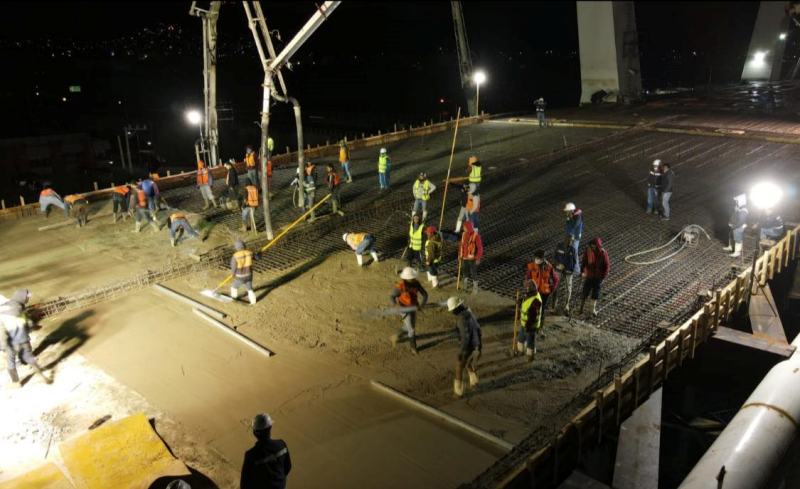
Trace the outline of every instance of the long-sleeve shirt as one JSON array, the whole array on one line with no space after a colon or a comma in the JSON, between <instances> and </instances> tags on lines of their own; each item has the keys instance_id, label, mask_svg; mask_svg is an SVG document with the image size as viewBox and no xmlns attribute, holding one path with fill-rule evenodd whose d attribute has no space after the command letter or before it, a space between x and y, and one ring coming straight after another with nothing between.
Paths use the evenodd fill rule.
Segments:
<instances>
[{"instance_id":1,"label":"long-sleeve shirt","mask_svg":"<svg viewBox=\"0 0 800 489\"><path fill-rule=\"evenodd\" d=\"M456 327L459 337L461 351L466 352L477 350L481 350L482 346L482 336L480 326L472 311L465 307L457 316Z\"/></svg>"},{"instance_id":2,"label":"long-sleeve shirt","mask_svg":"<svg viewBox=\"0 0 800 489\"><path fill-rule=\"evenodd\" d=\"M664 172L662 172L661 187L662 192L667 193L672 193L673 189L674 172L672 170L668 170Z\"/></svg>"},{"instance_id":3,"label":"long-sleeve shirt","mask_svg":"<svg viewBox=\"0 0 800 489\"><path fill-rule=\"evenodd\" d=\"M662 184L662 174L660 169L651 169L648 176L647 182L649 188L653 188L660 189Z\"/></svg>"},{"instance_id":4,"label":"long-sleeve shirt","mask_svg":"<svg viewBox=\"0 0 800 489\"><path fill-rule=\"evenodd\" d=\"M421 307L427 304L428 298L428 293L418 281L414 280L412 281L408 281L408 283L416 292L402 290L400 287L395 286L392 291L390 299L392 305L405 305L401 303L401 296L406 293L412 294L414 295L410 299L415 302L417 301L416 293L422 296L422 300L419 306Z\"/></svg>"},{"instance_id":5,"label":"long-sleeve shirt","mask_svg":"<svg viewBox=\"0 0 800 489\"><path fill-rule=\"evenodd\" d=\"M226 179L226 184L229 188L233 188L238 186L238 175L234 167L227 170Z\"/></svg>"},{"instance_id":6,"label":"long-sleeve shirt","mask_svg":"<svg viewBox=\"0 0 800 489\"><path fill-rule=\"evenodd\" d=\"M578 210L574 211L572 216L566 220L565 230L567 235L572 237L576 241L580 241L582 236L583 226L582 212L579 208Z\"/></svg>"},{"instance_id":7,"label":"long-sleeve shirt","mask_svg":"<svg viewBox=\"0 0 800 489\"><path fill-rule=\"evenodd\" d=\"M748 216L748 210L745 208L736 207L733 212L729 220L729 226L734 229L740 228L746 225Z\"/></svg>"},{"instance_id":8,"label":"long-sleeve shirt","mask_svg":"<svg viewBox=\"0 0 800 489\"><path fill-rule=\"evenodd\" d=\"M286 479L292 468L291 458L286 443L282 440L258 440L253 447L245 453L241 474L240 489L284 489L286 485Z\"/></svg>"}]
</instances>

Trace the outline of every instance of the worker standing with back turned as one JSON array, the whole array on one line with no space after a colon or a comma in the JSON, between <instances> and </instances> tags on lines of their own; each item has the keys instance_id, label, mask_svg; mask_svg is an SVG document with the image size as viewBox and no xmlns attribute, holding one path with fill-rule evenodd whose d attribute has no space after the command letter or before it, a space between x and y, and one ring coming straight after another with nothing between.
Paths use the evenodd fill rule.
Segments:
<instances>
[{"instance_id":1,"label":"worker standing with back turned","mask_svg":"<svg viewBox=\"0 0 800 489\"><path fill-rule=\"evenodd\" d=\"M475 387L479 381L476 369L478 360L480 359L482 347L482 338L480 326L472 311L464 305L463 301L457 297L450 297L447 301L447 310L457 317L456 328L459 339L460 347L457 359L454 383L454 394L458 397L462 397L464 392L463 372L466 368L468 374L470 387Z\"/></svg>"},{"instance_id":2,"label":"worker standing with back turned","mask_svg":"<svg viewBox=\"0 0 800 489\"><path fill-rule=\"evenodd\" d=\"M204 201L203 211L209 208L209 200L215 209L217 204L212 192L211 187L213 184L213 175L206 166L203 160L198 160L198 167L196 176L197 182L197 186Z\"/></svg>"},{"instance_id":3,"label":"worker standing with back turned","mask_svg":"<svg viewBox=\"0 0 800 489\"><path fill-rule=\"evenodd\" d=\"M252 432L257 440L254 446L245 453L240 480L240 489L286 489L287 477L293 467L287 445L282 439L271 439L272 418L267 414L260 414L254 417L252 425Z\"/></svg>"},{"instance_id":4,"label":"worker standing with back turned","mask_svg":"<svg viewBox=\"0 0 800 489\"><path fill-rule=\"evenodd\" d=\"M245 188L245 192L246 194L241 213L242 224L240 231L245 232L249 230L251 225L255 226L255 210L260 206L259 192L257 187L254 184L250 183ZM257 231L255 228L253 231Z\"/></svg>"},{"instance_id":5,"label":"worker standing with back turned","mask_svg":"<svg viewBox=\"0 0 800 489\"><path fill-rule=\"evenodd\" d=\"M436 186L428 180L426 173L421 172L418 177L413 186L412 192L415 199L412 210L412 214L417 214L421 209L422 213L422 221L425 222L427 217L427 204L430 198L430 195L436 190Z\"/></svg>"},{"instance_id":6,"label":"worker standing with back turned","mask_svg":"<svg viewBox=\"0 0 800 489\"><path fill-rule=\"evenodd\" d=\"M113 219L115 223L121 218L124 218L128 211L128 206L129 194L131 191L131 186L127 184L123 185L120 185L114 188L112 192L112 205Z\"/></svg>"},{"instance_id":7,"label":"worker standing with back turned","mask_svg":"<svg viewBox=\"0 0 800 489\"><path fill-rule=\"evenodd\" d=\"M746 194L741 194L734 197L734 209L729 220L729 245L723 250L731 252L730 256L735 258L741 256L743 242L744 232L747 227L747 222L749 213L747 207L747 198Z\"/></svg>"},{"instance_id":8,"label":"worker standing with back turned","mask_svg":"<svg viewBox=\"0 0 800 489\"><path fill-rule=\"evenodd\" d=\"M474 229L471 222L467 221L464 225L464 229L461 240L459 251L459 257L462 261L462 266L464 269L464 282L465 290L467 287L467 278L471 279L473 283L472 294L478 293L478 285L477 268L480 264L484 250L480 234Z\"/></svg>"},{"instance_id":9,"label":"worker standing with back turned","mask_svg":"<svg viewBox=\"0 0 800 489\"><path fill-rule=\"evenodd\" d=\"M230 291L230 297L237 300L239 288L244 287L247 291L249 301L251 305L255 305L257 300L252 284L252 266L254 258L253 252L246 249L243 241L237 240L234 244L235 251L230 262L230 269L233 276L233 282Z\"/></svg>"},{"instance_id":10,"label":"worker standing with back turned","mask_svg":"<svg viewBox=\"0 0 800 489\"><path fill-rule=\"evenodd\" d=\"M345 140L341 140L339 144L339 161L341 165L342 171L347 183L352 183L352 176L350 172L350 153L349 148Z\"/></svg>"},{"instance_id":11,"label":"worker standing with back turned","mask_svg":"<svg viewBox=\"0 0 800 489\"><path fill-rule=\"evenodd\" d=\"M73 194L65 197L64 201L69 206L70 214L76 221L77 227L82 227L88 222L88 210L89 202L83 195L77 194Z\"/></svg>"},{"instance_id":12,"label":"worker standing with back turned","mask_svg":"<svg viewBox=\"0 0 800 489\"><path fill-rule=\"evenodd\" d=\"M391 336L390 339L394 347L399 342L404 332L407 335L411 351L416 355L418 352L415 336L416 314L419 308L424 306L427 302L428 298L428 293L417 280L417 271L413 268L405 266L400 275L401 280L395 284L394 288L391 295L391 301L392 305L403 307L402 316L403 326L397 334ZM422 295L422 302L421 305L417 296Z\"/></svg>"},{"instance_id":13,"label":"worker standing with back turned","mask_svg":"<svg viewBox=\"0 0 800 489\"><path fill-rule=\"evenodd\" d=\"M558 287L559 277L555 271L553 266L545 259L543 250L537 250L534 255L534 261L527 264L524 284L526 288L530 288L534 282L540 296L542 304L541 318L542 326L544 323L545 311L550 294Z\"/></svg>"},{"instance_id":14,"label":"worker standing with back turned","mask_svg":"<svg viewBox=\"0 0 800 489\"><path fill-rule=\"evenodd\" d=\"M246 153L244 158L247 175L247 177L252 185L259 185L258 177L257 160L257 156L252 147L248 145L246 148Z\"/></svg>"},{"instance_id":15,"label":"worker standing with back turned","mask_svg":"<svg viewBox=\"0 0 800 489\"><path fill-rule=\"evenodd\" d=\"M342 216L345 214L341 209L340 192L340 184L341 182L340 177L336 171L333 163L327 163L327 171L326 182L331 195L331 200L332 213Z\"/></svg>"}]
</instances>

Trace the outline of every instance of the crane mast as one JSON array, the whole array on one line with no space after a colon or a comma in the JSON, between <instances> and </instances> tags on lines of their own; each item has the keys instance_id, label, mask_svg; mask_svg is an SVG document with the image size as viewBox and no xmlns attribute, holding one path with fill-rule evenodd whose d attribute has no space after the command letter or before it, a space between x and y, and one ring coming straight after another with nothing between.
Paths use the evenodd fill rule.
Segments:
<instances>
[{"instance_id":1,"label":"crane mast","mask_svg":"<svg viewBox=\"0 0 800 489\"><path fill-rule=\"evenodd\" d=\"M467 111L469 115L476 115L476 95L472 87L472 82L471 78L473 69L468 40L466 32L461 1L451 1L451 5L459 67L461 83L467 103Z\"/></svg>"}]
</instances>

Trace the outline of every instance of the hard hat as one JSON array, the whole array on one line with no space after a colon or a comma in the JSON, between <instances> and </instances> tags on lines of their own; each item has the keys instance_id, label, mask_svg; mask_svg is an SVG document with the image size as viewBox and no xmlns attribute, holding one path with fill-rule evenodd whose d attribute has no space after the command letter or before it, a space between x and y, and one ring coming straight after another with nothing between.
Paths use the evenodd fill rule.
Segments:
<instances>
[{"instance_id":1,"label":"hard hat","mask_svg":"<svg viewBox=\"0 0 800 489\"><path fill-rule=\"evenodd\" d=\"M545 100L541 97L536 101L541 102Z\"/></svg>"},{"instance_id":2,"label":"hard hat","mask_svg":"<svg viewBox=\"0 0 800 489\"><path fill-rule=\"evenodd\" d=\"M400 278L404 280L413 280L417 278L417 270L411 267L404 267L400 275Z\"/></svg>"},{"instance_id":3,"label":"hard hat","mask_svg":"<svg viewBox=\"0 0 800 489\"><path fill-rule=\"evenodd\" d=\"M425 231L428 235L434 234L437 232L437 228L434 226L428 226Z\"/></svg>"},{"instance_id":4,"label":"hard hat","mask_svg":"<svg viewBox=\"0 0 800 489\"><path fill-rule=\"evenodd\" d=\"M262 413L255 416L254 418L252 427L253 431L260 431L265 430L272 427L273 422L269 414Z\"/></svg>"},{"instance_id":5,"label":"hard hat","mask_svg":"<svg viewBox=\"0 0 800 489\"><path fill-rule=\"evenodd\" d=\"M477 156L473 155L468 158L468 164L473 164L478 162L479 161Z\"/></svg>"},{"instance_id":6,"label":"hard hat","mask_svg":"<svg viewBox=\"0 0 800 489\"><path fill-rule=\"evenodd\" d=\"M245 247L245 245L243 241L241 240L236 240L234 244L234 247L236 251L243 250Z\"/></svg>"},{"instance_id":7,"label":"hard hat","mask_svg":"<svg viewBox=\"0 0 800 489\"><path fill-rule=\"evenodd\" d=\"M747 195L745 194L740 194L736 196L735 195L734 199L738 205L743 206L747 204Z\"/></svg>"},{"instance_id":8,"label":"hard hat","mask_svg":"<svg viewBox=\"0 0 800 489\"><path fill-rule=\"evenodd\" d=\"M567 211L571 212L576 210L576 207L574 203L570 202L565 205L564 209L565 213Z\"/></svg>"},{"instance_id":9,"label":"hard hat","mask_svg":"<svg viewBox=\"0 0 800 489\"><path fill-rule=\"evenodd\" d=\"M447 299L447 309L451 312L460 306L463 305L463 300L457 297L454 296Z\"/></svg>"},{"instance_id":10,"label":"hard hat","mask_svg":"<svg viewBox=\"0 0 800 489\"><path fill-rule=\"evenodd\" d=\"M167 485L165 489L191 489L191 486L186 482L180 479L176 479L178 480L174 480Z\"/></svg>"},{"instance_id":11,"label":"hard hat","mask_svg":"<svg viewBox=\"0 0 800 489\"><path fill-rule=\"evenodd\" d=\"M386 154L387 152L386 148L381 148L380 150L380 154Z\"/></svg>"},{"instance_id":12,"label":"hard hat","mask_svg":"<svg viewBox=\"0 0 800 489\"><path fill-rule=\"evenodd\" d=\"M343 241L345 241L346 243L347 239L348 233L344 233L342 236Z\"/></svg>"},{"instance_id":13,"label":"hard hat","mask_svg":"<svg viewBox=\"0 0 800 489\"><path fill-rule=\"evenodd\" d=\"M427 178L427 174L424 172L420 172L418 176L419 179L425 179Z\"/></svg>"},{"instance_id":14,"label":"hard hat","mask_svg":"<svg viewBox=\"0 0 800 489\"><path fill-rule=\"evenodd\" d=\"M653 162L653 166L659 166L661 164L661 160L659 159L655 159Z\"/></svg>"}]
</instances>

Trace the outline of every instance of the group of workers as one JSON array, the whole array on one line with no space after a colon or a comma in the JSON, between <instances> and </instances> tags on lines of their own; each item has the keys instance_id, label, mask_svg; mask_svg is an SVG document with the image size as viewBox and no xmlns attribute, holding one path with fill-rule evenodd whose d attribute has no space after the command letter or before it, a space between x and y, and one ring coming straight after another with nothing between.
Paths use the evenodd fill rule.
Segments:
<instances>
[{"instance_id":1,"label":"group of workers","mask_svg":"<svg viewBox=\"0 0 800 489\"><path fill-rule=\"evenodd\" d=\"M647 214L653 214L660 215L662 220L666 221L670 221L670 201L673 190L674 174L669 164L658 159L652 161L652 167L648 175L647 182Z\"/></svg>"}]
</instances>

